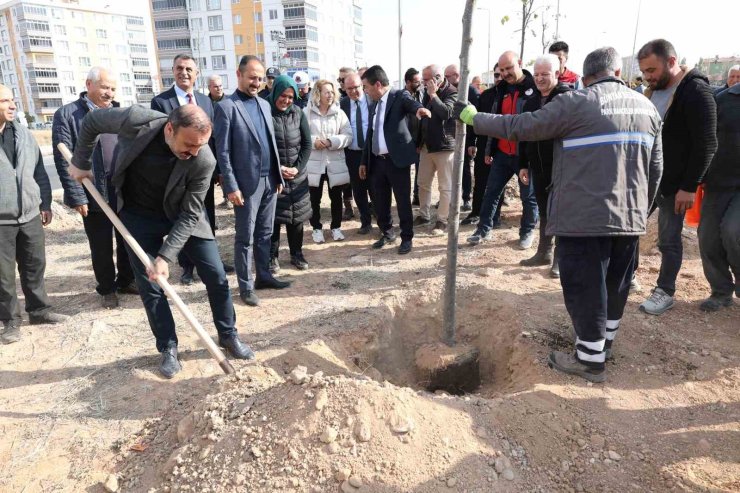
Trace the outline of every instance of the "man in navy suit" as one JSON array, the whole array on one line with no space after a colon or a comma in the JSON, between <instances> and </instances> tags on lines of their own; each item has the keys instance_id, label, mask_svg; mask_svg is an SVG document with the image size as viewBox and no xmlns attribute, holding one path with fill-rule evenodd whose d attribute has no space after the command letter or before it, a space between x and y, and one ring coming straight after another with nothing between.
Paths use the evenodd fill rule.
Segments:
<instances>
[{"instance_id":1,"label":"man in navy suit","mask_svg":"<svg viewBox=\"0 0 740 493\"><path fill-rule=\"evenodd\" d=\"M340 106L347 116L351 124L353 135L351 144L344 150L347 165L350 175L350 182L354 198L360 215L361 225L358 234L368 234L371 230L371 215L369 199L370 193L369 183L365 180L361 180L359 176L359 168L361 163L362 151L365 145L369 123L370 110L369 106L371 103L364 93L361 79L354 71L344 76L343 82L347 96L340 100Z\"/></svg>"},{"instance_id":2,"label":"man in navy suit","mask_svg":"<svg viewBox=\"0 0 740 493\"><path fill-rule=\"evenodd\" d=\"M175 108L187 104L193 104L203 109L211 121L213 120L213 104L209 97L195 90L194 86L198 76L199 70L194 59L189 54L179 54L173 60L173 73L175 77L175 85L171 88L154 97L151 102L151 109L164 113L169 115ZM216 228L214 188L218 177L218 165L204 201L206 215L214 233ZM180 283L187 285L192 284L194 280L193 275L194 265L185 254L179 254L178 261L183 270ZM224 268L227 273L234 272L234 267L224 263ZM215 155L215 148L212 139L209 144Z\"/></svg>"},{"instance_id":3,"label":"man in navy suit","mask_svg":"<svg viewBox=\"0 0 740 493\"><path fill-rule=\"evenodd\" d=\"M406 118L407 114L415 114L417 118L431 118L431 113L404 91L399 91L391 88L386 73L378 64L367 69L362 76L363 86L366 94L375 102L371 117L359 172L361 179L370 179L378 225L381 231L381 238L373 244L373 248L380 248L395 241L391 215L391 191L396 201L401 231L401 244L398 250L399 255L411 252L413 235L413 217L411 203L410 167L416 160L416 149L414 140L408 128Z\"/></svg>"},{"instance_id":4,"label":"man in navy suit","mask_svg":"<svg viewBox=\"0 0 740 493\"><path fill-rule=\"evenodd\" d=\"M259 298L254 294L255 289L280 289L288 287L291 283L275 279L269 271L270 251L277 196L284 184L279 166L270 104L258 96L265 73L265 69L258 57L247 55L242 58L237 71L238 89L230 96L223 99L215 108L214 131L218 160L222 176L222 188L233 205L236 218L235 251L235 264L241 300L249 306L259 306ZM252 263L256 272L252 275Z\"/></svg>"}]
</instances>

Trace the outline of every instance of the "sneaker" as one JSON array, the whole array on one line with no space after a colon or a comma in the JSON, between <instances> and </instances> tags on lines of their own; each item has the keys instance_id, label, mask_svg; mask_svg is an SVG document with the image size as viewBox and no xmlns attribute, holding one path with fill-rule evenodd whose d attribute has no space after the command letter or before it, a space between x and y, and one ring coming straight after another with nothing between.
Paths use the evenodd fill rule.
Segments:
<instances>
[{"instance_id":1,"label":"sneaker","mask_svg":"<svg viewBox=\"0 0 740 493\"><path fill-rule=\"evenodd\" d=\"M470 214L465 218L461 221L461 225L477 225L479 221L479 216L477 216Z\"/></svg>"},{"instance_id":2,"label":"sneaker","mask_svg":"<svg viewBox=\"0 0 740 493\"><path fill-rule=\"evenodd\" d=\"M309 264L305 259L302 253L298 253L295 255L291 256L291 264L299 270L305 270L309 268Z\"/></svg>"},{"instance_id":3,"label":"sneaker","mask_svg":"<svg viewBox=\"0 0 740 493\"><path fill-rule=\"evenodd\" d=\"M50 324L57 324L62 323L69 319L69 316L64 315L51 312L48 312L41 315L29 315L29 322L31 325Z\"/></svg>"},{"instance_id":4,"label":"sneaker","mask_svg":"<svg viewBox=\"0 0 740 493\"><path fill-rule=\"evenodd\" d=\"M471 236L467 238L467 242L472 245L477 245L482 242L490 240L490 232L483 234L480 230L476 230Z\"/></svg>"},{"instance_id":5,"label":"sneaker","mask_svg":"<svg viewBox=\"0 0 740 493\"><path fill-rule=\"evenodd\" d=\"M336 241L343 241L345 238L340 228L336 228L331 230L333 240Z\"/></svg>"},{"instance_id":6,"label":"sneaker","mask_svg":"<svg viewBox=\"0 0 740 493\"><path fill-rule=\"evenodd\" d=\"M317 244L321 244L325 242L323 231L319 229L314 229L312 233L312 237L313 241Z\"/></svg>"},{"instance_id":7,"label":"sneaker","mask_svg":"<svg viewBox=\"0 0 740 493\"><path fill-rule=\"evenodd\" d=\"M277 274L280 270L280 265L277 257L273 257L275 258L271 258L269 265L269 270L271 274Z\"/></svg>"},{"instance_id":8,"label":"sneaker","mask_svg":"<svg viewBox=\"0 0 740 493\"><path fill-rule=\"evenodd\" d=\"M642 291L642 287L636 277L633 277L630 282L630 286L629 293L631 294L635 293L639 293Z\"/></svg>"},{"instance_id":9,"label":"sneaker","mask_svg":"<svg viewBox=\"0 0 740 493\"><path fill-rule=\"evenodd\" d=\"M579 361L574 354L557 351L552 351L548 358L548 366L564 373L578 376L595 383L602 383L606 381L606 373L604 368L598 369L590 367Z\"/></svg>"},{"instance_id":10,"label":"sneaker","mask_svg":"<svg viewBox=\"0 0 740 493\"><path fill-rule=\"evenodd\" d=\"M700 304L700 309L705 312L715 312L719 310L724 307L729 307L733 305L733 301L731 295L726 297L720 296L712 295Z\"/></svg>"},{"instance_id":11,"label":"sneaker","mask_svg":"<svg viewBox=\"0 0 740 493\"><path fill-rule=\"evenodd\" d=\"M535 232L531 231L521 236L518 245L521 250L526 250L532 247L534 237L534 233Z\"/></svg>"},{"instance_id":12,"label":"sneaker","mask_svg":"<svg viewBox=\"0 0 740 493\"><path fill-rule=\"evenodd\" d=\"M652 292L648 299L640 305L640 310L646 313L654 315L660 315L674 306L674 298L657 286Z\"/></svg>"},{"instance_id":13,"label":"sneaker","mask_svg":"<svg viewBox=\"0 0 740 493\"><path fill-rule=\"evenodd\" d=\"M117 294L114 292L102 296L101 305L104 308L111 309L119 307L119 300Z\"/></svg>"},{"instance_id":14,"label":"sneaker","mask_svg":"<svg viewBox=\"0 0 740 493\"><path fill-rule=\"evenodd\" d=\"M461 208L461 211L466 212L468 212L472 210L472 205L470 200L465 200Z\"/></svg>"},{"instance_id":15,"label":"sneaker","mask_svg":"<svg viewBox=\"0 0 740 493\"><path fill-rule=\"evenodd\" d=\"M431 223L431 219L423 218L422 216L418 216L414 219L413 226L423 226L430 225Z\"/></svg>"},{"instance_id":16,"label":"sneaker","mask_svg":"<svg viewBox=\"0 0 740 493\"><path fill-rule=\"evenodd\" d=\"M437 221L434 226L431 232L432 236L441 236L445 234L446 233L447 225L445 222L441 221Z\"/></svg>"},{"instance_id":17,"label":"sneaker","mask_svg":"<svg viewBox=\"0 0 740 493\"><path fill-rule=\"evenodd\" d=\"M4 322L4 330L0 335L0 339L3 344L9 344L14 343L19 341L21 337L20 329L21 321L19 320L10 320Z\"/></svg>"}]
</instances>

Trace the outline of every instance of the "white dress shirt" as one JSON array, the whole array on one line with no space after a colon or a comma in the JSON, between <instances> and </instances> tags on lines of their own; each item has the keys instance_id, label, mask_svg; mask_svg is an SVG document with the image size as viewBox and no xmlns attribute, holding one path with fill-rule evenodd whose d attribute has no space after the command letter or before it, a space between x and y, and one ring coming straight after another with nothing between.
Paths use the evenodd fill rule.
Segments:
<instances>
[{"instance_id":1,"label":"white dress shirt","mask_svg":"<svg viewBox=\"0 0 740 493\"><path fill-rule=\"evenodd\" d=\"M178 101L181 107L182 106L187 104L191 104L189 103L187 95L190 94L192 98L192 104L195 104L197 107L197 101L193 93L188 93L180 88L176 84L174 87L177 97Z\"/></svg>"},{"instance_id":2,"label":"white dress shirt","mask_svg":"<svg viewBox=\"0 0 740 493\"><path fill-rule=\"evenodd\" d=\"M356 112L357 106L359 103L362 116L362 129L363 135L367 141L367 133L369 121L369 111L365 94L362 94L358 101L350 100L350 121L353 132L353 139L349 148L353 150L362 150L358 145L356 130Z\"/></svg>"},{"instance_id":3,"label":"white dress shirt","mask_svg":"<svg viewBox=\"0 0 740 493\"><path fill-rule=\"evenodd\" d=\"M390 91L390 87L389 89L382 97L378 104L379 106L382 100L382 107L380 112L376 112L375 116L377 123L373 128L378 128L380 131L378 135L378 149L380 155L388 154L388 150L384 133L384 122L388 99ZM372 149L372 141L370 144Z\"/></svg>"}]
</instances>

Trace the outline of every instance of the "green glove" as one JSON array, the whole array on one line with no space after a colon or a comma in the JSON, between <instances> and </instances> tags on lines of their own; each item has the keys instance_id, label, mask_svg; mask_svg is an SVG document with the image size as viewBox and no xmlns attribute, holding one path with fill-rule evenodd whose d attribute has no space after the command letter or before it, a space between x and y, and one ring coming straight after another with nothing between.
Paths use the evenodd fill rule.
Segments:
<instances>
[{"instance_id":1,"label":"green glove","mask_svg":"<svg viewBox=\"0 0 740 493\"><path fill-rule=\"evenodd\" d=\"M473 125L473 120L477 113L477 108L473 105L467 105L460 115L460 120L467 125Z\"/></svg>"}]
</instances>

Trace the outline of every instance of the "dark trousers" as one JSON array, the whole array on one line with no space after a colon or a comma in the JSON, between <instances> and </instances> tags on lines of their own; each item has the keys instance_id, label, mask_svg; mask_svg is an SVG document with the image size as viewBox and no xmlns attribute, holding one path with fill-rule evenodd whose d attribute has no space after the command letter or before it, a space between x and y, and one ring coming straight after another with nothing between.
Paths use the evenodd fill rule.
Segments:
<instances>
[{"instance_id":1,"label":"dark trousers","mask_svg":"<svg viewBox=\"0 0 740 493\"><path fill-rule=\"evenodd\" d=\"M271 277L269 269L271 241L273 230L277 195L276 186L270 177L261 177L254 193L244 198L245 202L243 206L235 206L235 245L234 249L235 265L240 294L253 290L255 279L267 279ZM251 273L254 264L255 274Z\"/></svg>"},{"instance_id":2,"label":"dark trousers","mask_svg":"<svg viewBox=\"0 0 740 493\"><path fill-rule=\"evenodd\" d=\"M51 309L45 288L44 277L46 263L45 252L45 238L40 215L25 223L14 225L0 225L0 321L21 320L21 314L17 296L15 274L17 266L20 277L21 287L25 297L25 309L30 315L41 316Z\"/></svg>"},{"instance_id":3,"label":"dark trousers","mask_svg":"<svg viewBox=\"0 0 740 493\"><path fill-rule=\"evenodd\" d=\"M474 216L480 216L481 207L491 167L490 165L486 165L484 161L483 153L479 151L474 161L474 184L472 198L472 209L470 214ZM500 205L497 212L497 217L500 216Z\"/></svg>"},{"instance_id":4,"label":"dark trousers","mask_svg":"<svg viewBox=\"0 0 740 493\"><path fill-rule=\"evenodd\" d=\"M309 187L312 210L312 215L310 219L310 223L313 229L322 229L321 216L321 201L323 193L323 186L325 182L328 184L328 177L326 173L321 176L319 186L317 187ZM331 207L331 220L330 229L336 229L341 227L343 205L342 201L343 185L340 186L328 187Z\"/></svg>"},{"instance_id":5,"label":"dark trousers","mask_svg":"<svg viewBox=\"0 0 740 493\"><path fill-rule=\"evenodd\" d=\"M605 347L614 340L625 308L633 272L638 240L637 236L622 236L620 237L558 237L558 257L560 268L560 277L565 304L572 321L576 334L576 356L582 363L597 368L603 368L605 363Z\"/></svg>"},{"instance_id":6,"label":"dark trousers","mask_svg":"<svg viewBox=\"0 0 740 493\"><path fill-rule=\"evenodd\" d=\"M363 151L357 151L349 149L345 151L346 162L350 176L350 181L353 192L352 193L360 215L361 226L370 226L371 222L370 201L372 201L372 194L369 181L360 179L359 174L359 168Z\"/></svg>"},{"instance_id":7,"label":"dark trousers","mask_svg":"<svg viewBox=\"0 0 740 493\"><path fill-rule=\"evenodd\" d=\"M97 284L96 290L98 294L105 295L113 293L117 288L126 286L133 282L134 276L129 260L125 242L118 232L114 230L113 225L103 211L89 210L88 215L83 218L83 223L90 247L93 270ZM114 249L113 237L115 232L116 242L116 262L113 261ZM118 275L116 275L116 266L118 270Z\"/></svg>"},{"instance_id":8,"label":"dark trousers","mask_svg":"<svg viewBox=\"0 0 740 493\"><path fill-rule=\"evenodd\" d=\"M713 295L721 297L731 297L733 293L740 298L740 190L728 190L726 191L705 191L701 209L701 218L698 230L698 237L703 269Z\"/></svg>"},{"instance_id":9,"label":"dark trousers","mask_svg":"<svg viewBox=\"0 0 740 493\"><path fill-rule=\"evenodd\" d=\"M212 230L215 236L216 225L215 208L215 179L211 184L204 199L204 206L207 218ZM178 256L178 264L185 270L192 270L194 266L182 252Z\"/></svg>"},{"instance_id":10,"label":"dark trousers","mask_svg":"<svg viewBox=\"0 0 740 493\"><path fill-rule=\"evenodd\" d=\"M370 158L369 177L374 196L374 204L377 217L377 224L382 234L391 235L393 227L391 212L392 197L395 198L401 231L401 239L410 241L413 237L413 217L410 194L410 166L401 168L396 166L388 154L384 159L371 154Z\"/></svg>"},{"instance_id":11,"label":"dark trousers","mask_svg":"<svg viewBox=\"0 0 740 493\"><path fill-rule=\"evenodd\" d=\"M685 213L675 214L675 195L665 196L659 193L656 199L659 211L658 222L658 247L661 254L661 266L656 285L669 295L673 296L676 288L675 283L682 264L683 249L682 240L682 235Z\"/></svg>"},{"instance_id":12,"label":"dark trousers","mask_svg":"<svg viewBox=\"0 0 740 493\"><path fill-rule=\"evenodd\" d=\"M181 251L195 267L206 288L215 326L220 336L227 336L236 332L235 326L236 318L227 278L220 258L215 240L190 237ZM141 298L145 308L151 329L156 339L157 350L161 352L172 344L176 345L178 341L175 329L175 324L166 295L158 284L149 280L144 266L127 244L129 256ZM156 258L165 238L174 224L167 219L143 216L129 212L124 208L120 215L121 220L142 248L152 259Z\"/></svg>"},{"instance_id":13,"label":"dark trousers","mask_svg":"<svg viewBox=\"0 0 740 493\"><path fill-rule=\"evenodd\" d=\"M343 199L345 201L351 201L353 198L354 190L350 183L345 185L341 186Z\"/></svg>"},{"instance_id":14,"label":"dark trousers","mask_svg":"<svg viewBox=\"0 0 740 493\"><path fill-rule=\"evenodd\" d=\"M529 168L529 173L530 181L533 183L535 196L539 214L540 223L539 227L540 231L538 248L538 252L542 252L550 248L553 243L553 236L546 236L547 217L547 209L549 194L548 188L551 182L551 176L543 173L535 168Z\"/></svg>"},{"instance_id":15,"label":"dark trousers","mask_svg":"<svg viewBox=\"0 0 740 493\"><path fill-rule=\"evenodd\" d=\"M473 179L473 175L472 162L473 160L467 152L467 148L466 148L464 160L463 165L462 188L462 200L466 202L471 200L471 196Z\"/></svg>"},{"instance_id":16,"label":"dark trousers","mask_svg":"<svg viewBox=\"0 0 740 493\"><path fill-rule=\"evenodd\" d=\"M286 233L291 257L302 252L304 227L303 222L295 224L285 224ZM271 258L278 258L280 243L280 236L281 224L277 223L273 226L273 231L271 239Z\"/></svg>"},{"instance_id":17,"label":"dark trousers","mask_svg":"<svg viewBox=\"0 0 740 493\"><path fill-rule=\"evenodd\" d=\"M417 199L418 200L419 195L418 178L420 162L420 154L416 153L416 158L414 163L415 171L414 178L413 193L413 197Z\"/></svg>"},{"instance_id":18,"label":"dark trousers","mask_svg":"<svg viewBox=\"0 0 740 493\"><path fill-rule=\"evenodd\" d=\"M500 215L500 204L506 185L512 176L518 175L518 156L509 155L497 150L494 157L481 209L480 221L477 229L486 234L490 231ZM532 180L527 186L518 180L523 209L519 233L521 237L533 230L537 221L537 205Z\"/></svg>"}]
</instances>

